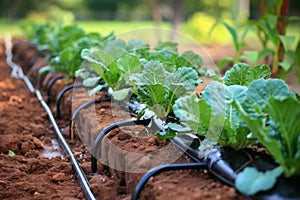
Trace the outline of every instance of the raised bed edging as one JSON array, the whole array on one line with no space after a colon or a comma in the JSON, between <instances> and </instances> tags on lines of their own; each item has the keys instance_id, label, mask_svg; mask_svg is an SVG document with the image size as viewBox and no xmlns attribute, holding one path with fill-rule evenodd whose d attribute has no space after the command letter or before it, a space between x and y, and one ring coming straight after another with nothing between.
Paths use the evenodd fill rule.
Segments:
<instances>
[{"instance_id":1,"label":"raised bed edging","mask_svg":"<svg viewBox=\"0 0 300 200\"><path fill-rule=\"evenodd\" d=\"M91 187L97 195L103 189L101 181L99 177L105 176L110 180L117 182L119 186L116 188L118 193L125 194L132 193L137 182L141 178L142 174L124 173L124 172L109 168L108 175L100 175L106 167L100 163L99 171L100 173L90 179ZM79 127L82 127L81 131L85 134L90 135L87 142L90 144L101 129L110 124L103 124L103 127L99 128L92 122L94 118L87 109L83 110L78 119L79 123ZM153 199L160 199L160 195L156 195L153 191L160 193L160 188L156 191L153 184L159 184L159 178L154 178L146 188L150 192L142 192L142 197L146 199L148 198ZM126 155L123 155L116 158L111 159L109 147L105 146L108 143L104 143L102 148L106 151L100 151L104 153L100 158L106 158L110 159L109 162L113 162L116 165L124 166L124 159L126 159ZM229 199L235 198L239 199L240 197L238 194L227 186L223 185L220 183L212 180L210 176L205 173L197 171L202 176L211 179L213 186L219 186L223 190L227 188L228 194ZM132 143L135 141L130 137L125 136L126 134L115 131L110 135L110 139L117 143L121 141L125 143ZM72 107L71 103L72 95L71 91L63 100L63 107L66 112L64 114L66 119L70 119L71 115ZM31 79L35 80L35 85L40 86L44 91L51 78L45 80L45 76L42 77L37 74L39 73L31 73ZM150 151L153 146L161 142L151 138L145 139L144 144L149 145L143 149L136 149L142 152ZM51 100L56 99L59 91L67 85L72 83L70 82L65 84L62 80L60 84L59 82L56 87L53 87L53 91L51 94ZM38 67L33 71L37 71L41 67L43 66L38 63L46 63L38 59L33 65ZM88 164L90 164L90 162L86 163L83 163L83 169L85 170L86 174L90 173ZM96 105L96 110L99 110L100 112L98 117L101 117L101 110L105 104ZM212 194L204 195L207 198L214 196L212 190ZM192 198L198 199L199 195L194 195ZM167 173L167 177L173 177L172 174ZM185 161L187 160L184 156L180 159ZM195 177L194 170L192 173L192 177ZM117 195L116 193L112 192L112 195ZM226 198L224 193L223 199L227 199ZM110 107L106 105L104 108ZM82 97L83 101L86 99ZM78 105L72 105L76 107ZM88 130L85 133L84 130ZM152 149L152 151L156 149Z\"/></svg>"}]
</instances>

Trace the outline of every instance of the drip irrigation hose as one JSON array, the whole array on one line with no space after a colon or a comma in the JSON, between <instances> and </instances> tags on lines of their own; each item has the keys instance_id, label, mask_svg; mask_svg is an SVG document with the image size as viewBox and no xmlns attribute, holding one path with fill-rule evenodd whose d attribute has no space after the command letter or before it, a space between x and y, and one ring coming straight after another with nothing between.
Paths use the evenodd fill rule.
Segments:
<instances>
[{"instance_id":1,"label":"drip irrigation hose","mask_svg":"<svg viewBox=\"0 0 300 200\"><path fill-rule=\"evenodd\" d=\"M171 141L175 146L181 150L188 156L197 162L201 162L203 161L207 163L208 168L211 173L225 183L233 187L234 187L234 185L235 179L237 175L235 171L230 167L226 161L222 159L220 148L209 149L205 151L205 153L201 152L198 148L192 148L187 145L185 141L180 139L180 137L174 137Z\"/></svg>"},{"instance_id":2,"label":"drip irrigation hose","mask_svg":"<svg viewBox=\"0 0 300 200\"><path fill-rule=\"evenodd\" d=\"M70 156L70 160L77 177L77 178L86 197L90 200L96 200L96 198L90 189L88 181L77 160L65 139L64 138L55 120L50 108L44 100L39 90L35 89L34 88L31 83L27 76L24 75L22 70L21 67L14 63L11 59L12 57L11 48L12 44L11 39L9 36L5 38L7 60L7 64L13 69L12 72L16 73L11 75L15 77L23 80L26 84L28 88L31 92L36 94L36 96L47 113L55 131L55 133L65 153Z\"/></svg>"},{"instance_id":3,"label":"drip irrigation hose","mask_svg":"<svg viewBox=\"0 0 300 200\"><path fill-rule=\"evenodd\" d=\"M41 52L37 52L39 53L35 55L30 59L29 68L33 67L34 63L36 62L38 58L43 57L45 57L45 53L43 51L39 51Z\"/></svg>"},{"instance_id":4,"label":"drip irrigation hose","mask_svg":"<svg viewBox=\"0 0 300 200\"><path fill-rule=\"evenodd\" d=\"M90 101L83 104L79 107L76 110L73 114L70 122L69 133L69 137L70 137L72 141L74 137L74 132L75 120L79 114L81 110L85 109L94 104L103 102L104 101L109 101L112 99L109 97L106 98L98 98Z\"/></svg>"},{"instance_id":5,"label":"drip irrigation hose","mask_svg":"<svg viewBox=\"0 0 300 200\"><path fill-rule=\"evenodd\" d=\"M172 170L192 169L207 168L207 163L205 162L197 162L193 163L184 163L168 164L159 166L154 168L150 170L144 175L135 188L134 192L133 192L131 200L137 200L140 194L140 193L144 186L151 177L165 171Z\"/></svg>"},{"instance_id":6,"label":"drip irrigation hose","mask_svg":"<svg viewBox=\"0 0 300 200\"><path fill-rule=\"evenodd\" d=\"M50 104L50 102L51 90L53 86L56 82L57 81L66 77L66 75L59 75L51 79L47 87L46 96L47 94L47 103Z\"/></svg>"},{"instance_id":7,"label":"drip irrigation hose","mask_svg":"<svg viewBox=\"0 0 300 200\"><path fill-rule=\"evenodd\" d=\"M81 83L78 84L73 84L66 86L63 90L62 89L59 93L57 97L56 104L56 116L59 120L60 118L60 103L64 94L68 91L74 88L80 88L85 86Z\"/></svg>"},{"instance_id":8,"label":"drip irrigation hose","mask_svg":"<svg viewBox=\"0 0 300 200\"><path fill-rule=\"evenodd\" d=\"M151 120L152 119L143 119L141 120L129 120L115 123L107 127L100 132L96 138L93 144L92 153L91 168L92 166L92 174L95 174L97 171L97 160L96 156L98 152L99 146L101 142L105 135L109 133L111 131L119 127L129 126L138 125L143 125L145 126L150 124Z\"/></svg>"}]
</instances>

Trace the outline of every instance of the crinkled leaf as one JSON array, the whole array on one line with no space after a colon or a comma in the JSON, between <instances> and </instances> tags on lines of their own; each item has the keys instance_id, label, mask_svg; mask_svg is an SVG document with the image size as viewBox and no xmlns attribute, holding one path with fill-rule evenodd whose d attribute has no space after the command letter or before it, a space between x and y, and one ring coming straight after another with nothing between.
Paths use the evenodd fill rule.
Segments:
<instances>
[{"instance_id":1,"label":"crinkled leaf","mask_svg":"<svg viewBox=\"0 0 300 200\"><path fill-rule=\"evenodd\" d=\"M194 53L195 52L189 51L185 51L187 52L182 53L180 57L187 61L190 64L188 65L184 65L182 66L187 66L191 65L195 68L194 69L200 70L199 69L203 64L203 60L199 55Z\"/></svg>"},{"instance_id":2,"label":"crinkled leaf","mask_svg":"<svg viewBox=\"0 0 300 200\"><path fill-rule=\"evenodd\" d=\"M212 112L211 107L203 100L199 100L197 96L195 95L187 95L189 96L182 97L176 100L174 105L173 106L174 113L177 118L182 122L186 124L193 130L199 134L204 135L208 129L208 127L210 123Z\"/></svg>"},{"instance_id":3,"label":"crinkled leaf","mask_svg":"<svg viewBox=\"0 0 300 200\"><path fill-rule=\"evenodd\" d=\"M109 64L112 63L113 59L111 56L106 54L103 50L95 48L90 48L92 49L83 49L81 53L81 57L86 60L92 63L94 63L100 65L99 67L106 69ZM94 68L95 72L101 75L97 69L98 68Z\"/></svg>"},{"instance_id":4,"label":"crinkled leaf","mask_svg":"<svg viewBox=\"0 0 300 200\"><path fill-rule=\"evenodd\" d=\"M140 62L138 58L138 57L133 54L126 54L117 59L117 65L120 70L122 73L122 78L126 81L128 82L129 78L132 73L136 73L140 71Z\"/></svg>"},{"instance_id":5,"label":"crinkled leaf","mask_svg":"<svg viewBox=\"0 0 300 200\"><path fill-rule=\"evenodd\" d=\"M202 94L202 96L212 108L214 114L218 114L225 115L228 120L234 124L239 122L240 121L236 111L235 108L232 107L231 103L233 100L237 100L241 102L245 100L247 92L247 87L238 85L233 85L227 86L218 82L211 82L205 89L205 90Z\"/></svg>"},{"instance_id":6,"label":"crinkled leaf","mask_svg":"<svg viewBox=\"0 0 300 200\"><path fill-rule=\"evenodd\" d=\"M286 83L283 80L279 79L270 79L266 80L262 79L257 79L259 80L255 80L249 85L246 100L244 104L247 108L247 110L253 110L255 104L256 106L256 103L259 107L261 109L265 108L265 101L269 98L273 96L284 98L285 97L292 96L296 96L291 92L290 92L288 87Z\"/></svg>"},{"instance_id":7,"label":"crinkled leaf","mask_svg":"<svg viewBox=\"0 0 300 200\"><path fill-rule=\"evenodd\" d=\"M259 171L255 168L251 167L247 167L241 172L240 172L236 178L235 182L235 186L238 190L244 194L249 195L253 195L260 191L266 191L270 189L275 185L277 178L281 175L283 171L281 167L278 167L272 170L267 171L265 172L261 172Z\"/></svg>"},{"instance_id":8,"label":"crinkled leaf","mask_svg":"<svg viewBox=\"0 0 300 200\"><path fill-rule=\"evenodd\" d=\"M105 49L105 53L110 56L112 57L112 61L114 61L120 57L126 54L127 54L127 50L123 48L119 47L112 47L114 46L111 47L107 49Z\"/></svg>"},{"instance_id":9,"label":"crinkled leaf","mask_svg":"<svg viewBox=\"0 0 300 200\"><path fill-rule=\"evenodd\" d=\"M130 81L134 81L135 84L139 86L146 85L152 85L159 84L164 85L166 82L166 78L169 77L169 73L164 69L163 64L157 61L151 61L146 64L145 64L143 72L138 74L132 74L130 77Z\"/></svg>"},{"instance_id":10,"label":"crinkled leaf","mask_svg":"<svg viewBox=\"0 0 300 200\"><path fill-rule=\"evenodd\" d=\"M265 78L270 76L271 72L270 73L270 69L267 65L257 66L253 68L250 68L249 65L242 63L237 63L239 64L235 64L231 69L226 72L223 78L225 85L242 85L247 86L254 80L261 78Z\"/></svg>"},{"instance_id":11,"label":"crinkled leaf","mask_svg":"<svg viewBox=\"0 0 300 200\"><path fill-rule=\"evenodd\" d=\"M177 98L184 94L188 91L193 91L196 85L198 85L201 81L198 76L198 75L195 70L190 69L192 68L183 67L181 68L180 68L175 72L170 74L169 78L167 79L165 84L169 87L176 96Z\"/></svg>"},{"instance_id":12,"label":"crinkled leaf","mask_svg":"<svg viewBox=\"0 0 300 200\"><path fill-rule=\"evenodd\" d=\"M167 107L167 97L169 96L168 94L169 92L167 88L162 85L158 84L154 84L156 85L144 85L139 87L138 90L138 94L140 101L146 103L150 109L156 113L158 117L162 117L165 116L165 111Z\"/></svg>"},{"instance_id":13,"label":"crinkled leaf","mask_svg":"<svg viewBox=\"0 0 300 200\"><path fill-rule=\"evenodd\" d=\"M243 121L241 120L240 113L233 107L232 102L236 100L241 102L245 100L247 92L247 87L238 85L233 85L227 86L218 82L213 82L208 85L202 95L204 100L212 107L213 113L215 115L214 119L215 125L210 127L215 132L219 134L213 134L212 131L209 131L210 135L214 137L210 139L218 140L218 143L224 146L229 146L235 149L240 149L245 147L252 141L246 137L250 132ZM221 125L221 130L219 129Z\"/></svg>"}]
</instances>

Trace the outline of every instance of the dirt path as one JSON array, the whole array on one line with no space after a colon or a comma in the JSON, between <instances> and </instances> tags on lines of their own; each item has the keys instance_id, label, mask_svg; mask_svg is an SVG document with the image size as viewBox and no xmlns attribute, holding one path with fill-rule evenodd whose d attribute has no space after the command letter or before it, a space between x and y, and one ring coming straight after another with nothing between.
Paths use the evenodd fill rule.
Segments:
<instances>
[{"instance_id":1,"label":"dirt path","mask_svg":"<svg viewBox=\"0 0 300 200\"><path fill-rule=\"evenodd\" d=\"M67 200L76 199L84 199L84 196L76 179L70 163L65 159L61 160L60 156L49 159L42 156L45 151L43 147L47 147L51 148L51 139L55 137L54 133L50 125L46 114L40 105L37 99L26 87L23 81L9 77L11 70L5 63L4 57L2 53L0 58L0 199L63 199ZM9 150L13 151L17 155L13 156L7 155ZM4 50L0 49L0 53Z\"/></svg>"}]
</instances>

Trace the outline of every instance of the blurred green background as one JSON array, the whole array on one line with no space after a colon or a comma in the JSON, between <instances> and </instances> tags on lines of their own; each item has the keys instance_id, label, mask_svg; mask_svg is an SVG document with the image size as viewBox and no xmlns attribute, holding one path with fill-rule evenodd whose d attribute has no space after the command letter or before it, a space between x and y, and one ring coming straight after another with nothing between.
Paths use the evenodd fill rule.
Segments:
<instances>
[{"instance_id":1,"label":"blurred green background","mask_svg":"<svg viewBox=\"0 0 300 200\"><path fill-rule=\"evenodd\" d=\"M230 35L224 26L217 26L211 33L210 30L217 20L222 20L227 22L234 27L242 27L252 19L260 17L260 0L157 0L58 0L49 0L45 1L35 0L0 0L0 35L7 33L18 35L22 34L19 24L27 20L34 20L39 22L50 21L54 21L66 24L75 22L81 27L88 31L96 31L102 34L106 34L114 31L116 34L137 28L156 26L160 27L169 28L185 34L202 44L229 44L232 39ZM297 0L290 0L290 4L289 15L293 15L300 16L300 2ZM297 26L293 26L287 30L293 33L300 33L299 23ZM251 34L247 40L251 40ZM170 36L173 40L175 36Z\"/></svg>"}]
</instances>

